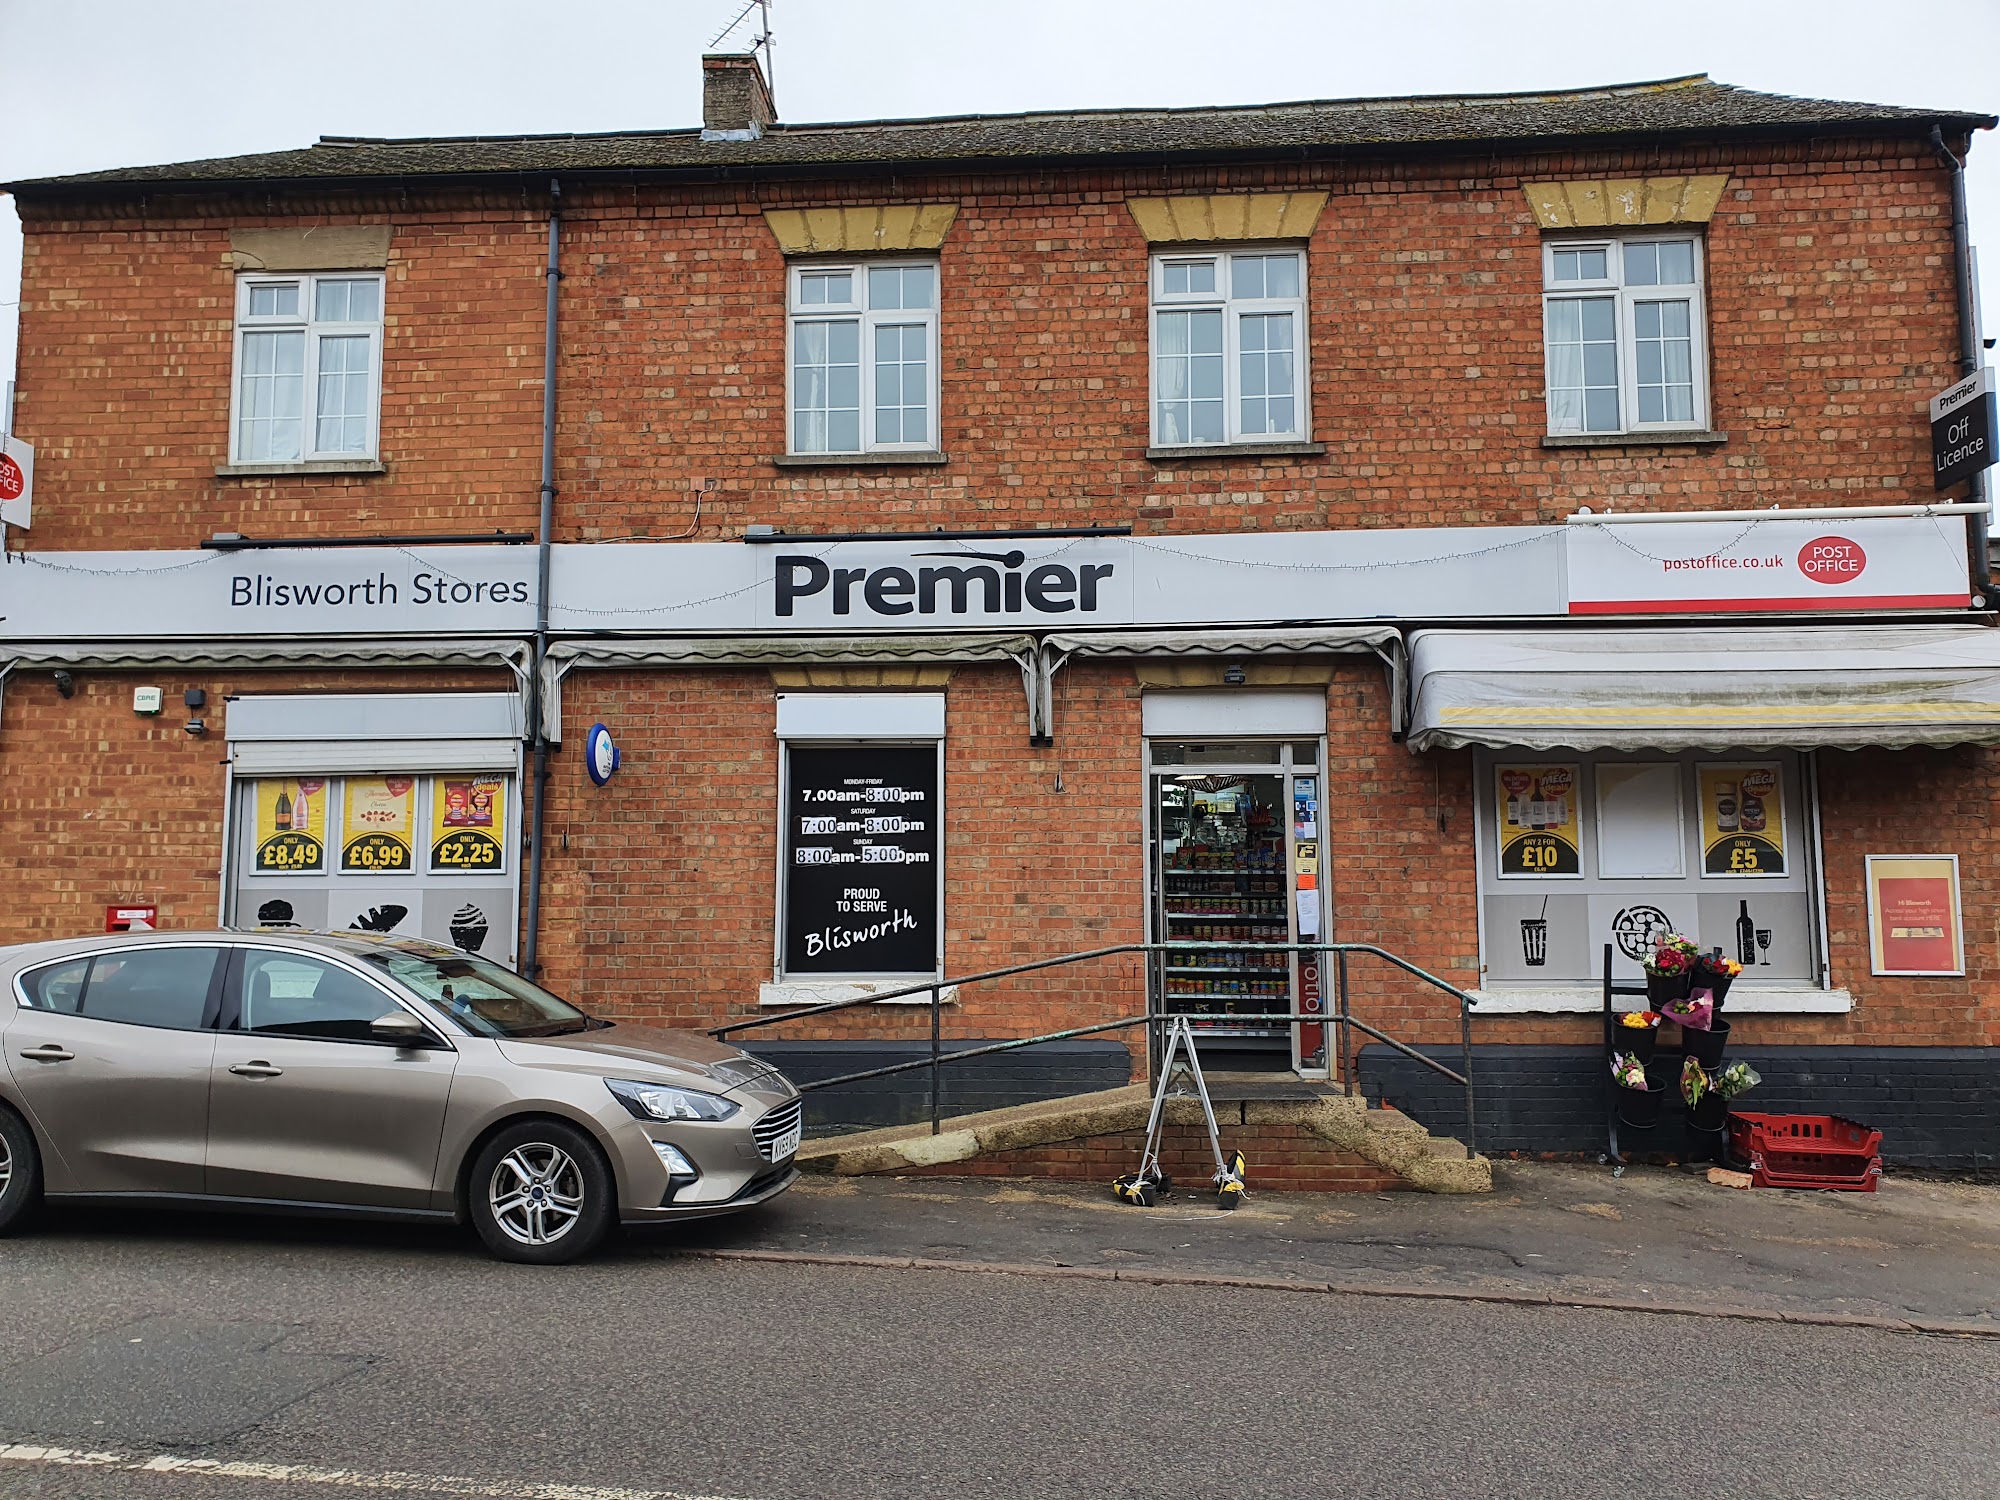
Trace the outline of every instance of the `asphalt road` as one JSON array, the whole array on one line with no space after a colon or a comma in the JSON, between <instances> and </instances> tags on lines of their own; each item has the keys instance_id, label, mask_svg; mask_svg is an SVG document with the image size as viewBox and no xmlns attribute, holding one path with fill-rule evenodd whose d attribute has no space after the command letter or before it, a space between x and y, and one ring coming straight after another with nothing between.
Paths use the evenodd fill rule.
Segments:
<instances>
[{"instance_id":1,"label":"asphalt road","mask_svg":"<svg viewBox=\"0 0 2000 1500\"><path fill-rule=\"evenodd\" d=\"M2000 1341L1673 1316L974 1274L678 1259L653 1241L574 1269L540 1270L489 1263L456 1235L403 1229L81 1218L0 1246L0 1443L51 1444L117 1456L88 1464L0 1456L0 1496L178 1500L380 1493L591 1499L659 1494L753 1500L872 1497L1379 1496L1992 1496L2000 1468Z\"/></svg>"}]
</instances>

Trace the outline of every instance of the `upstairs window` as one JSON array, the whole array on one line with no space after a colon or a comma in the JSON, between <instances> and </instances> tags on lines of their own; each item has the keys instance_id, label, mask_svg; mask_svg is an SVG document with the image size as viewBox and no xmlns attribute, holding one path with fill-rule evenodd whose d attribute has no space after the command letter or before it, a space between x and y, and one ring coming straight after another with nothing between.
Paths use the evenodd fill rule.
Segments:
<instances>
[{"instance_id":1,"label":"upstairs window","mask_svg":"<svg viewBox=\"0 0 2000 1500\"><path fill-rule=\"evenodd\" d=\"M1548 430L1553 435L1642 433L1651 430L1700 429L1707 425L1706 357L1701 286L1701 245L1696 238L1551 240L1544 243Z\"/></svg>"},{"instance_id":2,"label":"upstairs window","mask_svg":"<svg viewBox=\"0 0 2000 1500\"><path fill-rule=\"evenodd\" d=\"M938 448L938 265L930 261L794 265L790 273L790 450L795 454L850 454L877 451L929 451Z\"/></svg>"},{"instance_id":3,"label":"upstairs window","mask_svg":"<svg viewBox=\"0 0 2000 1500\"><path fill-rule=\"evenodd\" d=\"M232 463L277 464L332 460L364 460L376 457L380 388L383 282L379 273L242 277L238 278Z\"/></svg>"},{"instance_id":4,"label":"upstairs window","mask_svg":"<svg viewBox=\"0 0 2000 1500\"><path fill-rule=\"evenodd\" d=\"M1166 446L1302 440L1308 433L1303 251L1263 249L1205 254L1174 253L1155 255L1152 262L1153 444Z\"/></svg>"}]
</instances>

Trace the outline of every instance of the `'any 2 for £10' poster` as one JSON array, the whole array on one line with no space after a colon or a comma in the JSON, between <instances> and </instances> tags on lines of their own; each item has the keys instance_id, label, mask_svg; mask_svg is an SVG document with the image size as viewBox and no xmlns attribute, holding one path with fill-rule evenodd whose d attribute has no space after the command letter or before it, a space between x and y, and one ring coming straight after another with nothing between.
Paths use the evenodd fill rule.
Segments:
<instances>
[{"instance_id":1,"label":"'any 2 for \u00a310' poster","mask_svg":"<svg viewBox=\"0 0 2000 1500\"><path fill-rule=\"evenodd\" d=\"M1581 875L1577 764L1497 764L1495 790L1499 839L1499 874L1504 877L1576 877Z\"/></svg>"}]
</instances>

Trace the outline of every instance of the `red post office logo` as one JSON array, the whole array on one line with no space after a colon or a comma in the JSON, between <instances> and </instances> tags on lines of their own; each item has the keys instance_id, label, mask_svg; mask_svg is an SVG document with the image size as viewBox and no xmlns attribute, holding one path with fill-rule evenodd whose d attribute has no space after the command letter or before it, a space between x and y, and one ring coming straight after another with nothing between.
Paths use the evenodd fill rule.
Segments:
<instances>
[{"instance_id":1,"label":"red post office logo","mask_svg":"<svg viewBox=\"0 0 2000 1500\"><path fill-rule=\"evenodd\" d=\"M1800 549L1797 560L1800 571L1812 582L1830 586L1848 583L1858 578L1865 568L1867 559L1864 550L1852 540L1836 535L1828 535L1813 539Z\"/></svg>"},{"instance_id":2,"label":"red post office logo","mask_svg":"<svg viewBox=\"0 0 2000 1500\"><path fill-rule=\"evenodd\" d=\"M24 472L11 456L0 452L0 501L12 501L20 498L27 486Z\"/></svg>"}]
</instances>

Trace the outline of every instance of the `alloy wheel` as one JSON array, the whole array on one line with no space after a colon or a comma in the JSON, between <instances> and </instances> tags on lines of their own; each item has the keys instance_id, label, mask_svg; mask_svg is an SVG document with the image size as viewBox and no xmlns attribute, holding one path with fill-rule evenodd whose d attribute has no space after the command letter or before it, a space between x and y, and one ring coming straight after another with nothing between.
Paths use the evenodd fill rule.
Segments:
<instances>
[{"instance_id":1,"label":"alloy wheel","mask_svg":"<svg viewBox=\"0 0 2000 1500\"><path fill-rule=\"evenodd\" d=\"M547 1143L527 1143L507 1153L495 1167L488 1189L489 1206L495 1222L508 1237L521 1244L539 1246L559 1240L573 1228L584 1209L585 1186L578 1164L566 1151Z\"/></svg>"},{"instance_id":2,"label":"alloy wheel","mask_svg":"<svg viewBox=\"0 0 2000 1500\"><path fill-rule=\"evenodd\" d=\"M0 1196L4 1196L13 1176L13 1157L4 1133L0 1135Z\"/></svg>"}]
</instances>

